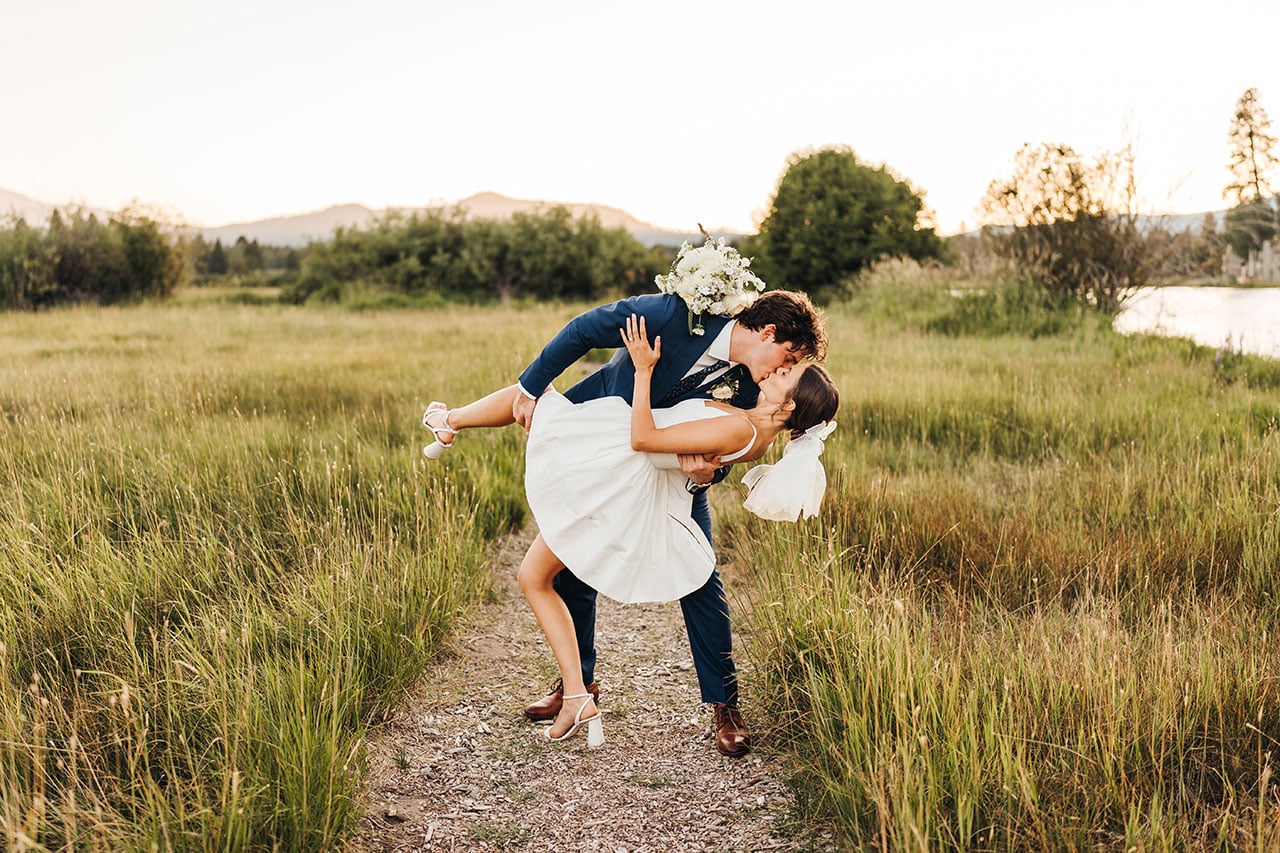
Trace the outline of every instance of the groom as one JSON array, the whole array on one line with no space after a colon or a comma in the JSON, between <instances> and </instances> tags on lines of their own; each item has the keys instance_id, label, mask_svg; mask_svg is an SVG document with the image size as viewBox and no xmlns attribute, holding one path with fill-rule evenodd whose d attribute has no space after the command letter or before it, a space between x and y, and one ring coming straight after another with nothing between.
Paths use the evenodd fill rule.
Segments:
<instances>
[{"instance_id":1,"label":"groom","mask_svg":"<svg viewBox=\"0 0 1280 853\"><path fill-rule=\"evenodd\" d=\"M634 366L619 334L632 313L645 318L649 336L662 338L662 355L652 378L651 405L664 408L686 399L715 397L743 409L753 408L760 393L757 384L778 369L795 365L800 359L825 357L826 332L818 313L804 293L768 290L735 318L702 315L703 335L692 334L686 305L677 295L641 295L590 310L573 319L554 337L518 379L522 394L512 408L515 419L529 430L539 394L568 367L594 348L618 348L610 362L569 389L565 396L574 403L613 395L631 402L634 385ZM680 600L703 702L713 704L718 751L727 756L740 757L749 751L749 732L737 708L738 696L728 608L718 570L713 572L704 586ZM566 568L555 577L554 587L567 606L575 628L585 683L598 698L599 689L594 680L596 592ZM727 474L728 468L717 469L718 457L680 456L681 467L690 478L689 489L694 494L691 516L712 542L710 513L704 489ZM563 688L558 684L551 694L525 708L525 715L534 720L554 719L562 706Z\"/></svg>"}]
</instances>

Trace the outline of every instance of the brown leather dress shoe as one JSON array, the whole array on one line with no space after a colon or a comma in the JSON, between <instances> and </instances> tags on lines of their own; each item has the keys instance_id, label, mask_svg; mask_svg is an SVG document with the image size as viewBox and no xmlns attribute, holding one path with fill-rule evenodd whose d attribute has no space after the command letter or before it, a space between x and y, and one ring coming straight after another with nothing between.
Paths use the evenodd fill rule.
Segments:
<instances>
[{"instance_id":1,"label":"brown leather dress shoe","mask_svg":"<svg viewBox=\"0 0 1280 853\"><path fill-rule=\"evenodd\" d=\"M557 680L552 687L549 695L527 706L524 710L524 715L532 721L554 720L561 710L564 693L562 680ZM598 682L593 682L586 686L587 692L591 694L598 707L599 701L599 689Z\"/></svg>"},{"instance_id":2,"label":"brown leather dress shoe","mask_svg":"<svg viewBox=\"0 0 1280 853\"><path fill-rule=\"evenodd\" d=\"M719 752L725 756L739 758L746 755L750 750L750 736L743 717L736 706L721 703L713 704L715 725L716 745Z\"/></svg>"}]
</instances>

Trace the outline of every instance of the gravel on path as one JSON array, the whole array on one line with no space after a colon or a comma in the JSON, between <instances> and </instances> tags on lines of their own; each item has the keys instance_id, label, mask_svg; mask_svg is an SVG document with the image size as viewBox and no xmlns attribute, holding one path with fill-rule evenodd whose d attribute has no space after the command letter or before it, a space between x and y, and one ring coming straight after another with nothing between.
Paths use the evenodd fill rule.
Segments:
<instances>
[{"instance_id":1,"label":"gravel on path","mask_svg":"<svg viewBox=\"0 0 1280 853\"><path fill-rule=\"evenodd\" d=\"M741 759L724 758L715 750L709 707L701 704L679 604L619 605L600 596L597 638L606 745L593 751L586 747L585 731L564 744L541 743L541 728L522 717L524 704L546 693L557 674L547 645L513 578L532 533L527 531L502 541L493 562L494 600L479 607L454 640L453 649L433 663L391 718L372 732L368 745L364 819L351 848L358 851L612 851L785 851L834 849L828 833L797 823L786 758L758 750Z\"/></svg>"}]
</instances>

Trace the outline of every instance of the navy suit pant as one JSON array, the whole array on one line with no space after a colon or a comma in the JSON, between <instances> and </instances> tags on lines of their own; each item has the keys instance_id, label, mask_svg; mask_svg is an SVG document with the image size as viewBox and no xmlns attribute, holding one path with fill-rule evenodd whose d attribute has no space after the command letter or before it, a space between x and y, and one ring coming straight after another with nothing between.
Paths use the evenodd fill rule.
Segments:
<instances>
[{"instance_id":1,"label":"navy suit pant","mask_svg":"<svg viewBox=\"0 0 1280 853\"><path fill-rule=\"evenodd\" d=\"M732 643L728 605L718 571L713 571L707 582L699 589L680 599L681 605L703 702L737 704L738 696L736 671L732 656ZM589 684L595 680L594 671L596 662L595 631L596 602L597 592L566 568L555 577L553 586L564 601L573 621L581 659L584 683ZM705 493L694 496L691 516L711 541L710 513Z\"/></svg>"}]
</instances>

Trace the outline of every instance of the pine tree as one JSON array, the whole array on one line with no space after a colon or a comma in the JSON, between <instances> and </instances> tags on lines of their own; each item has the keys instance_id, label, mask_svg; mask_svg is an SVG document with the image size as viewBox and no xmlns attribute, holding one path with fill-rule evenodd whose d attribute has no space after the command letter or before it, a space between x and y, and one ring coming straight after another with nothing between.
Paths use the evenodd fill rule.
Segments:
<instances>
[{"instance_id":1,"label":"pine tree","mask_svg":"<svg viewBox=\"0 0 1280 853\"><path fill-rule=\"evenodd\" d=\"M1228 168L1232 179L1224 190L1224 197L1240 206L1266 200L1271 195L1270 178L1278 163L1275 152L1277 138L1269 133L1271 122L1265 110L1260 104L1258 89L1250 88L1244 92L1238 101L1228 137L1230 149Z\"/></svg>"},{"instance_id":2,"label":"pine tree","mask_svg":"<svg viewBox=\"0 0 1280 853\"><path fill-rule=\"evenodd\" d=\"M225 250L222 245L220 239L217 239L209 256L207 267L208 272L213 275L222 275L228 273L228 262Z\"/></svg>"},{"instance_id":3,"label":"pine tree","mask_svg":"<svg viewBox=\"0 0 1280 853\"><path fill-rule=\"evenodd\" d=\"M1228 168L1231 180L1224 190L1224 197L1236 203L1226 218L1226 239L1239 256L1246 257L1277 234L1277 213L1272 203L1270 180L1278 163L1275 151L1277 139L1269 133L1271 122L1260 103L1258 91L1250 87L1242 95L1237 103L1228 138L1230 149Z\"/></svg>"}]
</instances>

